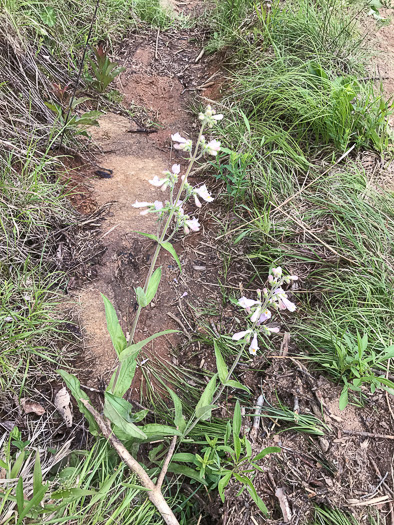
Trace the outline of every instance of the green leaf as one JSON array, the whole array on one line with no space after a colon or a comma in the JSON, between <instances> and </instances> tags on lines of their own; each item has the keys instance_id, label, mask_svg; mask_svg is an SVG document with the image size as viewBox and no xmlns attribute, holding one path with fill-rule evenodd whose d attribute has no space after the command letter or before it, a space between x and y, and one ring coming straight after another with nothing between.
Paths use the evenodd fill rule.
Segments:
<instances>
[{"instance_id":1,"label":"green leaf","mask_svg":"<svg viewBox=\"0 0 394 525\"><path fill-rule=\"evenodd\" d=\"M214 345L216 360L216 364L218 372L219 378L222 384L226 384L226 383L228 376L228 368L222 355L219 347L216 341L214 341Z\"/></svg>"},{"instance_id":2,"label":"green leaf","mask_svg":"<svg viewBox=\"0 0 394 525\"><path fill-rule=\"evenodd\" d=\"M273 453L280 453L282 448L273 446L271 447L267 447L265 448L258 454L253 458L253 461L257 461L262 459L267 455Z\"/></svg>"},{"instance_id":3,"label":"green leaf","mask_svg":"<svg viewBox=\"0 0 394 525\"><path fill-rule=\"evenodd\" d=\"M23 522L24 517L36 506L40 504L45 494L49 488L49 484L45 485L42 485L40 489L36 492L31 500L26 503L23 510L19 515L17 525L21 525Z\"/></svg>"},{"instance_id":4,"label":"green leaf","mask_svg":"<svg viewBox=\"0 0 394 525\"><path fill-rule=\"evenodd\" d=\"M190 453L175 453L172 458L172 461L185 462L194 463L195 455Z\"/></svg>"},{"instance_id":5,"label":"green leaf","mask_svg":"<svg viewBox=\"0 0 394 525\"><path fill-rule=\"evenodd\" d=\"M42 485L42 473L40 461L40 458L38 450L36 452L36 456L33 473L33 494L35 494L41 489Z\"/></svg>"},{"instance_id":6,"label":"green leaf","mask_svg":"<svg viewBox=\"0 0 394 525\"><path fill-rule=\"evenodd\" d=\"M78 404L79 411L85 416L89 424L89 430L93 435L97 435L97 424L93 416L89 411L80 401L80 399L87 400L90 404L90 400L86 393L81 390L79 380L73 375L63 370L57 370L57 373L62 377Z\"/></svg>"},{"instance_id":7,"label":"green leaf","mask_svg":"<svg viewBox=\"0 0 394 525\"><path fill-rule=\"evenodd\" d=\"M211 404L216 387L216 381L218 374L215 374L211 379L204 390L199 401L196 406L196 416L202 420L208 420L211 415L211 409L205 412L201 412L204 407L211 406Z\"/></svg>"},{"instance_id":8,"label":"green leaf","mask_svg":"<svg viewBox=\"0 0 394 525\"><path fill-rule=\"evenodd\" d=\"M345 386L342 391L340 396L339 403L339 408L340 410L344 410L346 407L348 403L348 388L349 387Z\"/></svg>"},{"instance_id":9,"label":"green leaf","mask_svg":"<svg viewBox=\"0 0 394 525\"><path fill-rule=\"evenodd\" d=\"M168 390L170 394L174 405L175 411L174 423L176 427L179 431L183 433L185 429L186 425L186 423L185 419L183 415L183 410L182 403L178 396L171 389L167 387L167 391Z\"/></svg>"},{"instance_id":10,"label":"green leaf","mask_svg":"<svg viewBox=\"0 0 394 525\"><path fill-rule=\"evenodd\" d=\"M115 396L106 391L105 395L104 414L113 424L121 429L128 437L130 439L137 438L135 439L143 440L147 438L146 434L138 427L129 421L129 416L132 406L127 401L122 398Z\"/></svg>"},{"instance_id":11,"label":"green leaf","mask_svg":"<svg viewBox=\"0 0 394 525\"><path fill-rule=\"evenodd\" d=\"M44 11L40 13L40 17L43 23L47 25L49 27L54 27L56 24L56 14L53 8L51 7L45 7L45 11Z\"/></svg>"},{"instance_id":12,"label":"green leaf","mask_svg":"<svg viewBox=\"0 0 394 525\"><path fill-rule=\"evenodd\" d=\"M236 459L239 460L240 455L241 451L241 442L239 436L241 428L242 423L242 419L240 405L239 401L237 399L236 405L234 410L233 421L233 439L234 447L236 455Z\"/></svg>"},{"instance_id":13,"label":"green leaf","mask_svg":"<svg viewBox=\"0 0 394 525\"><path fill-rule=\"evenodd\" d=\"M183 434L175 428L166 425L156 424L148 424L141 428L148 438L156 437L159 438L170 436L180 436Z\"/></svg>"},{"instance_id":14,"label":"green leaf","mask_svg":"<svg viewBox=\"0 0 394 525\"><path fill-rule=\"evenodd\" d=\"M249 393L250 393L250 390L244 385L243 385L237 381L233 380L228 380L225 384L225 386L229 387L243 390Z\"/></svg>"},{"instance_id":15,"label":"green leaf","mask_svg":"<svg viewBox=\"0 0 394 525\"><path fill-rule=\"evenodd\" d=\"M134 232L137 233L148 238L157 242L158 242L158 239L156 235L146 233L138 231Z\"/></svg>"},{"instance_id":16,"label":"green leaf","mask_svg":"<svg viewBox=\"0 0 394 525\"><path fill-rule=\"evenodd\" d=\"M185 417L182 412L183 409L181 400L179 398L172 390L168 388L174 404L175 412L174 423L176 427L179 431L183 433L186 427L186 424Z\"/></svg>"},{"instance_id":17,"label":"green leaf","mask_svg":"<svg viewBox=\"0 0 394 525\"><path fill-rule=\"evenodd\" d=\"M180 261L176 252L174 248L170 242L166 241L161 243L161 246L171 254L176 262L179 268L180 272L182 272L182 267Z\"/></svg>"},{"instance_id":18,"label":"green leaf","mask_svg":"<svg viewBox=\"0 0 394 525\"><path fill-rule=\"evenodd\" d=\"M11 470L10 477L11 479L15 479L19 474L20 471L22 467L25 456L25 451L22 451L18 456Z\"/></svg>"},{"instance_id":19,"label":"green leaf","mask_svg":"<svg viewBox=\"0 0 394 525\"><path fill-rule=\"evenodd\" d=\"M221 478L218 484L218 491L222 501L223 502L225 501L224 492L224 490L228 484L230 480L232 473L232 471L229 471Z\"/></svg>"},{"instance_id":20,"label":"green leaf","mask_svg":"<svg viewBox=\"0 0 394 525\"><path fill-rule=\"evenodd\" d=\"M119 322L115 309L107 297L101 294L105 307L105 311L107 324L107 328L111 338L114 347L118 355L118 357L127 346L127 342Z\"/></svg>"},{"instance_id":21,"label":"green leaf","mask_svg":"<svg viewBox=\"0 0 394 525\"><path fill-rule=\"evenodd\" d=\"M252 455L252 449L250 441L245 437L244 439L247 457L250 458Z\"/></svg>"},{"instance_id":22,"label":"green leaf","mask_svg":"<svg viewBox=\"0 0 394 525\"><path fill-rule=\"evenodd\" d=\"M138 305L142 307L142 308L147 306L147 300L146 295L143 289L144 288L138 287L135 289L136 295L136 297Z\"/></svg>"},{"instance_id":23,"label":"green leaf","mask_svg":"<svg viewBox=\"0 0 394 525\"><path fill-rule=\"evenodd\" d=\"M23 481L22 477L20 477L17 484L16 491L16 498L18 514L21 515L23 511L24 505L23 483Z\"/></svg>"},{"instance_id":24,"label":"green leaf","mask_svg":"<svg viewBox=\"0 0 394 525\"><path fill-rule=\"evenodd\" d=\"M158 337L169 334L174 333L178 333L178 330L166 330L155 334L149 337L144 340L134 344L128 347L123 351L119 357L119 360L122 362L130 357L136 357L141 349L147 344Z\"/></svg>"},{"instance_id":25,"label":"green leaf","mask_svg":"<svg viewBox=\"0 0 394 525\"><path fill-rule=\"evenodd\" d=\"M196 408L196 417L202 420L205 420L211 417L211 411L217 407L217 405L207 405L202 407ZM207 414L209 414L205 417L203 416Z\"/></svg>"},{"instance_id":26,"label":"green leaf","mask_svg":"<svg viewBox=\"0 0 394 525\"><path fill-rule=\"evenodd\" d=\"M168 468L168 472L172 472L171 473L183 475L197 481L198 482L204 485L207 485L206 481L200 477L199 472L196 471L191 468L184 465L179 465L175 463L170 463L169 467Z\"/></svg>"},{"instance_id":27,"label":"green leaf","mask_svg":"<svg viewBox=\"0 0 394 525\"><path fill-rule=\"evenodd\" d=\"M71 488L69 489L57 491L51 494L51 498L54 499L68 499L73 498L73 499L97 494L97 491L91 489Z\"/></svg>"},{"instance_id":28,"label":"green leaf","mask_svg":"<svg viewBox=\"0 0 394 525\"><path fill-rule=\"evenodd\" d=\"M248 486L247 488L249 493L253 500L256 504L261 512L265 515L268 515L268 510L266 506L262 500L257 494L255 490L253 490Z\"/></svg>"},{"instance_id":29,"label":"green leaf","mask_svg":"<svg viewBox=\"0 0 394 525\"><path fill-rule=\"evenodd\" d=\"M117 396L122 397L127 391L130 387L135 374L136 367L137 363L136 364L135 355L125 359L119 364L120 368L117 380L114 388L114 385L117 372L116 370L112 376L109 384L106 390Z\"/></svg>"},{"instance_id":30,"label":"green leaf","mask_svg":"<svg viewBox=\"0 0 394 525\"><path fill-rule=\"evenodd\" d=\"M134 423L137 423L141 421L146 417L149 412L149 409L145 409L137 412L132 415L132 419Z\"/></svg>"},{"instance_id":31,"label":"green leaf","mask_svg":"<svg viewBox=\"0 0 394 525\"><path fill-rule=\"evenodd\" d=\"M149 281L147 288L146 295L146 299L147 303L146 306L152 301L155 296L157 292L158 287L160 283L162 271L161 267L158 267L154 272Z\"/></svg>"}]
</instances>

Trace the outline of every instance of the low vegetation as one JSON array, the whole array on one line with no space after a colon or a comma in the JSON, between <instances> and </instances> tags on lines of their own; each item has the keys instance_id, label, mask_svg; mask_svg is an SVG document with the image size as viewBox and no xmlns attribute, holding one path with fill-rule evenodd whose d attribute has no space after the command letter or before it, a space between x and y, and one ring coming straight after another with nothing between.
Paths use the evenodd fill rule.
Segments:
<instances>
[{"instance_id":1,"label":"low vegetation","mask_svg":"<svg viewBox=\"0 0 394 525\"><path fill-rule=\"evenodd\" d=\"M236 0L218 1L203 19L211 35L205 51L228 53L229 89L218 105L225 118L208 109L199 118L221 135L221 143L199 139L187 173L204 154L211 154L210 169L223 188L221 205L227 207L231 220L217 236L244 251L251 273L243 288L269 287L242 299L223 287L223 304L232 303L242 321L241 332L217 335L203 319L199 342L212 348L216 363L206 382L201 372L168 366L163 372L153 363L150 371L167 391L172 404L147 386L146 405L137 413L124 397L134 376L139 350L161 333L135 344L134 335L140 312L154 299L162 273L154 264L162 247L181 265L167 230L173 218L175 230L198 231L198 220L187 216L179 204L182 189L197 202L213 200L205 185L193 189L184 178L177 198L172 194L180 171L175 164L165 179L153 179L152 185L170 189L170 200L162 207L155 203L134 203L158 214L164 224L157 248L144 288L137 288L138 311L130 339L126 340L111 304L105 299L108 329L119 358L119 367L106 387L104 416L96 411L70 369L69 331L58 309L70 267L58 258L64 230L75 239L85 236L81 218L71 206L64 183L64 154L89 147L89 127L98 123L97 103L112 104L108 86L121 70L101 45L104 40L110 50L127 30L147 30L147 24L163 31L175 24L199 23L181 16L174 17L155 0L109 0L99 7L88 57L79 80L80 91L70 106L86 36L96 5L94 1L53 3L7 0L0 15L0 68L6 80L0 84L0 143L3 149L0 159L0 349L2 400L19 399L59 371L89 426L90 436L79 451L70 449L70 441L54 448L54 440L43 435L49 430L37 428L26 437L15 426L2 440L0 470L8 481L0 491L1 524L56 523L96 524L201 523L201 491L225 501L227 488L238 487L238 495L247 494L262 520L269 512L255 485L256 474L281 451L274 445L256 453L247 435L239 436L245 418L240 405L254 405L250 389L238 376L238 363L249 368L250 359L261 347L276 349L270 337L279 331L276 325L264 324L278 310L282 324L295 343L289 355L341 387L340 409L352 403L360 408L377 389L394 394L392 380L394 291L393 282L394 197L362 163L364 152L374 159L392 156L392 133L387 123L394 107L367 71L369 56L358 30L358 17L366 8L338 0L320 1L293 0L266 5ZM245 417L251 422L256 415L310 438L321 439L330 428L317 414L299 414L278 400L278 404L254 408ZM357 520L343 509L318 506L309 525L358 524ZM216 405L227 400L231 417L214 417ZM192 148L178 133L172 137L175 147L186 152ZM370 514L370 524L385 523L375 514Z\"/></svg>"}]
</instances>

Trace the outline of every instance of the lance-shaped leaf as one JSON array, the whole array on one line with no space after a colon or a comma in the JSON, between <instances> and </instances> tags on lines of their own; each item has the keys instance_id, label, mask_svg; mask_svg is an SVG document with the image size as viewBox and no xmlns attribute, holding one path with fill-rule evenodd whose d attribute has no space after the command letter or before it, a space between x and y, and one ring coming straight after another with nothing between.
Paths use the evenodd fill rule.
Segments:
<instances>
[{"instance_id":1,"label":"lance-shaped leaf","mask_svg":"<svg viewBox=\"0 0 394 525\"><path fill-rule=\"evenodd\" d=\"M114 347L118 355L119 356L122 351L127 345L127 341L124 335L117 316L115 309L112 304L107 297L101 294L104 302L106 315L107 327L109 333Z\"/></svg>"},{"instance_id":2,"label":"lance-shaped leaf","mask_svg":"<svg viewBox=\"0 0 394 525\"><path fill-rule=\"evenodd\" d=\"M122 430L126 434L129 439L135 439L144 440L147 436L143 431L130 421L130 413L132 406L127 401L122 398L115 396L106 391L105 395L104 414L114 425Z\"/></svg>"},{"instance_id":3,"label":"lance-shaped leaf","mask_svg":"<svg viewBox=\"0 0 394 525\"><path fill-rule=\"evenodd\" d=\"M201 397L196 406L196 416L202 420L206 420L210 418L211 414L212 408L215 408L211 405L216 386L216 381L218 374L215 374L210 380L201 396Z\"/></svg>"},{"instance_id":4,"label":"lance-shaped leaf","mask_svg":"<svg viewBox=\"0 0 394 525\"><path fill-rule=\"evenodd\" d=\"M147 344L153 340L160 336L178 332L178 330L167 330L155 334L149 337L144 340L134 344L128 347L123 351L119 357L119 360L122 362L131 356L136 357L141 349Z\"/></svg>"},{"instance_id":5,"label":"lance-shaped leaf","mask_svg":"<svg viewBox=\"0 0 394 525\"><path fill-rule=\"evenodd\" d=\"M161 246L171 254L176 262L179 268L180 272L182 272L182 269L180 261L178 256L173 246L170 242L166 241L161 243Z\"/></svg>"},{"instance_id":6,"label":"lance-shaped leaf","mask_svg":"<svg viewBox=\"0 0 394 525\"><path fill-rule=\"evenodd\" d=\"M124 359L119 366L120 368L114 372L112 376L109 384L106 390L117 396L122 397L127 391L130 387L135 374L136 366L136 356L133 355L128 358Z\"/></svg>"},{"instance_id":7,"label":"lance-shaped leaf","mask_svg":"<svg viewBox=\"0 0 394 525\"><path fill-rule=\"evenodd\" d=\"M147 287L146 294L146 302L147 300L146 306L152 301L155 296L157 292L158 287L160 283L162 271L161 267L160 267L155 270L150 279Z\"/></svg>"}]
</instances>

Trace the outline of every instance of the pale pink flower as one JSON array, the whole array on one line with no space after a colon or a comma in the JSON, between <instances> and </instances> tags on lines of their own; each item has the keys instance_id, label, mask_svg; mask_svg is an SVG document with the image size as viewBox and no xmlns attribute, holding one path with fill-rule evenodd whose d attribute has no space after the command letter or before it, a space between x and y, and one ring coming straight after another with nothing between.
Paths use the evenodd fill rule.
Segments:
<instances>
[{"instance_id":1,"label":"pale pink flower","mask_svg":"<svg viewBox=\"0 0 394 525\"><path fill-rule=\"evenodd\" d=\"M152 205L152 203L146 202L142 202L136 201L133 205L132 203L132 207L138 208L150 206Z\"/></svg>"},{"instance_id":2,"label":"pale pink flower","mask_svg":"<svg viewBox=\"0 0 394 525\"><path fill-rule=\"evenodd\" d=\"M261 312L261 308L259 306L254 312L250 319L252 323L255 323L258 319L260 316Z\"/></svg>"},{"instance_id":3,"label":"pale pink flower","mask_svg":"<svg viewBox=\"0 0 394 525\"><path fill-rule=\"evenodd\" d=\"M272 333L278 333L280 329L278 328L280 327L270 327L265 325L261 328L264 330L265 334L269 336Z\"/></svg>"},{"instance_id":4,"label":"pale pink flower","mask_svg":"<svg viewBox=\"0 0 394 525\"><path fill-rule=\"evenodd\" d=\"M253 355L255 355L259 349L257 335L255 332L251 343L249 348L249 352Z\"/></svg>"},{"instance_id":5,"label":"pale pink flower","mask_svg":"<svg viewBox=\"0 0 394 525\"><path fill-rule=\"evenodd\" d=\"M247 309L257 304L261 304L259 303L261 302L249 299L248 299L245 297L241 297L238 301L238 305L242 307L243 308Z\"/></svg>"},{"instance_id":6,"label":"pale pink flower","mask_svg":"<svg viewBox=\"0 0 394 525\"><path fill-rule=\"evenodd\" d=\"M275 279L280 279L282 275L282 269L281 267L277 267L272 269L272 273Z\"/></svg>"},{"instance_id":7,"label":"pale pink flower","mask_svg":"<svg viewBox=\"0 0 394 525\"><path fill-rule=\"evenodd\" d=\"M234 334L232 337L233 340L237 341L242 339L246 336L251 333L251 330L245 330L247 331L242 331Z\"/></svg>"},{"instance_id":8,"label":"pale pink flower","mask_svg":"<svg viewBox=\"0 0 394 525\"><path fill-rule=\"evenodd\" d=\"M168 181L165 177L165 179L159 179L157 175L156 174L152 180L149 180L149 183L156 187L160 187L164 185L162 184L168 183Z\"/></svg>"},{"instance_id":9,"label":"pale pink flower","mask_svg":"<svg viewBox=\"0 0 394 525\"><path fill-rule=\"evenodd\" d=\"M172 173L176 174L177 176L180 172L180 165L178 164L174 164L172 167Z\"/></svg>"},{"instance_id":10,"label":"pale pink flower","mask_svg":"<svg viewBox=\"0 0 394 525\"><path fill-rule=\"evenodd\" d=\"M161 201L157 201L157 200L153 203L153 207L154 206L156 210L161 210L163 207L163 203Z\"/></svg>"},{"instance_id":11,"label":"pale pink flower","mask_svg":"<svg viewBox=\"0 0 394 525\"><path fill-rule=\"evenodd\" d=\"M272 314L271 313L267 308L266 310L262 312L258 321L258 325L262 324L262 323L271 318Z\"/></svg>"},{"instance_id":12,"label":"pale pink flower","mask_svg":"<svg viewBox=\"0 0 394 525\"><path fill-rule=\"evenodd\" d=\"M216 114L218 115L213 115L212 118L217 121L218 121L222 120L224 116L222 115L224 114Z\"/></svg>"},{"instance_id":13,"label":"pale pink flower","mask_svg":"<svg viewBox=\"0 0 394 525\"><path fill-rule=\"evenodd\" d=\"M285 309L289 310L290 312L294 312L296 309L296 305L285 297L279 299L279 305L282 310Z\"/></svg>"},{"instance_id":14,"label":"pale pink flower","mask_svg":"<svg viewBox=\"0 0 394 525\"><path fill-rule=\"evenodd\" d=\"M185 221L186 226L195 232L199 231L200 226L199 222L197 218L193 218Z\"/></svg>"},{"instance_id":15,"label":"pale pink flower","mask_svg":"<svg viewBox=\"0 0 394 525\"><path fill-rule=\"evenodd\" d=\"M214 139L209 142L206 147L206 151L211 155L216 156L217 154L220 150L221 143L218 141Z\"/></svg>"},{"instance_id":16,"label":"pale pink flower","mask_svg":"<svg viewBox=\"0 0 394 525\"><path fill-rule=\"evenodd\" d=\"M172 141L180 143L186 143L187 141L188 140L184 138L178 133L173 134L175 135L171 135L171 137Z\"/></svg>"},{"instance_id":17,"label":"pale pink flower","mask_svg":"<svg viewBox=\"0 0 394 525\"><path fill-rule=\"evenodd\" d=\"M210 193L209 192L205 184L200 187L194 190L194 192L200 196L201 198L207 202L211 202L214 200Z\"/></svg>"}]
</instances>

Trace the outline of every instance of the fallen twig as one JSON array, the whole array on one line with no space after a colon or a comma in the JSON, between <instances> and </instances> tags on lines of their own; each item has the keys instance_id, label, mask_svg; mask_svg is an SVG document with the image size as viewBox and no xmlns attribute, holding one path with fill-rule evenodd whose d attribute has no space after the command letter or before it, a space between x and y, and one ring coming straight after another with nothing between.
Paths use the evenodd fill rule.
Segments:
<instances>
[{"instance_id":1,"label":"fallen twig","mask_svg":"<svg viewBox=\"0 0 394 525\"><path fill-rule=\"evenodd\" d=\"M341 430L344 434L353 435L358 435L364 437L368 437L386 439L394 440L394 436L392 435L381 434L366 432L361 431L345 430Z\"/></svg>"},{"instance_id":2,"label":"fallen twig","mask_svg":"<svg viewBox=\"0 0 394 525\"><path fill-rule=\"evenodd\" d=\"M144 469L132 456L117 437L113 433L109 425L106 421L86 399L78 400L85 406L94 417L99 427L103 434L108 440L124 463L136 474L145 488L148 489L147 494L149 499L157 509L167 525L180 525L161 492L161 486L154 484ZM172 454L169 454L172 446L175 447L174 439L162 469L166 467L163 478L168 467L167 458L170 461ZM161 480L161 473L158 479Z\"/></svg>"},{"instance_id":3,"label":"fallen twig","mask_svg":"<svg viewBox=\"0 0 394 525\"><path fill-rule=\"evenodd\" d=\"M292 515L288 501L283 489L284 488L277 488L275 492L275 496L278 498L282 513L283 517L283 522L288 523L291 521Z\"/></svg>"}]
</instances>

